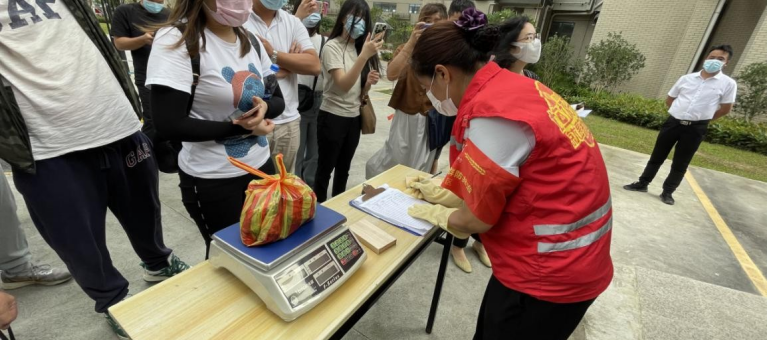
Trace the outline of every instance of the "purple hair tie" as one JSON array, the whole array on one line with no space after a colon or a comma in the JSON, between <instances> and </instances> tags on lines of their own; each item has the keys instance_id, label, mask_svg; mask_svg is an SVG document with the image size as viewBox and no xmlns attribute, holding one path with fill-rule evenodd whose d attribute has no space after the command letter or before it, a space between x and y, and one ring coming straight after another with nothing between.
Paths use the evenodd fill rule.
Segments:
<instances>
[{"instance_id":1,"label":"purple hair tie","mask_svg":"<svg viewBox=\"0 0 767 340\"><path fill-rule=\"evenodd\" d=\"M460 18L454 22L455 25L467 31L473 31L485 26L487 23L487 18L485 14L479 11L474 8L466 8L462 13Z\"/></svg>"}]
</instances>

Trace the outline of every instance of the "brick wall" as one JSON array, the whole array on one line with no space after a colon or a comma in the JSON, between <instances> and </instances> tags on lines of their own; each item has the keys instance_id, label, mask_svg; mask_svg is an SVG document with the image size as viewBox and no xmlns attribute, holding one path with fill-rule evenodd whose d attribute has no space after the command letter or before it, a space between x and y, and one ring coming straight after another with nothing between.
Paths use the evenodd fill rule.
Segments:
<instances>
[{"instance_id":1,"label":"brick wall","mask_svg":"<svg viewBox=\"0 0 767 340\"><path fill-rule=\"evenodd\" d=\"M646 57L645 67L631 81L624 85L619 90L643 95L649 97L663 98L674 83L680 76L686 73L692 61L717 4L719 0L677 0L673 1L659 0L607 0L604 4L591 41L594 44L605 38L609 32L622 32L625 39L634 44Z\"/></svg>"},{"instance_id":2,"label":"brick wall","mask_svg":"<svg viewBox=\"0 0 767 340\"><path fill-rule=\"evenodd\" d=\"M743 55L749 40L767 5L767 0L729 0L724 12L720 17L714 33L712 35L710 41L710 46L706 46L706 50L712 45L729 44L733 47L734 55L724 73L732 73L738 67L739 61Z\"/></svg>"},{"instance_id":3,"label":"brick wall","mask_svg":"<svg viewBox=\"0 0 767 340\"><path fill-rule=\"evenodd\" d=\"M736 74L748 65L755 62L760 62L767 61L767 8L762 13L759 21L751 36L742 56L734 72Z\"/></svg>"}]
</instances>

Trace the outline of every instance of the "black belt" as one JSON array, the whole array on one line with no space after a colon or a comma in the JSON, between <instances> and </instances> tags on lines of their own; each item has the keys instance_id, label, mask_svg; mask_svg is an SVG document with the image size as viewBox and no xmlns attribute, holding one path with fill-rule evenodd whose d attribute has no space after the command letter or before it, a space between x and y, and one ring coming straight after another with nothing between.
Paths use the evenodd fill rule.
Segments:
<instances>
[{"instance_id":1,"label":"black belt","mask_svg":"<svg viewBox=\"0 0 767 340\"><path fill-rule=\"evenodd\" d=\"M674 117L670 117L679 123L681 125L687 126L696 125L705 125L709 124L710 120L699 120L695 121L687 120L681 120Z\"/></svg>"}]
</instances>

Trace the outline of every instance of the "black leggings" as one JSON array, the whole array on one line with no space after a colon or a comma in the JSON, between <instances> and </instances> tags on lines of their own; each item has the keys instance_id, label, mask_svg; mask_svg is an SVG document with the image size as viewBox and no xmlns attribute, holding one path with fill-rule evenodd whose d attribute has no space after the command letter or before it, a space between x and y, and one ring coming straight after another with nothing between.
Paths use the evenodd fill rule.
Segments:
<instances>
[{"instance_id":1,"label":"black leggings","mask_svg":"<svg viewBox=\"0 0 767 340\"><path fill-rule=\"evenodd\" d=\"M346 191L346 187L352 160L359 142L361 133L361 117L343 117L321 110L318 116L318 164L315 179L314 190L317 196L318 202L324 202L327 198L327 193L331 174L335 169L332 191L332 196L338 195Z\"/></svg>"},{"instance_id":2,"label":"black leggings","mask_svg":"<svg viewBox=\"0 0 767 340\"><path fill-rule=\"evenodd\" d=\"M452 242L453 246L461 248L465 248L468 244L468 238L466 239L461 239L454 237ZM482 243L479 234L471 234L471 237L477 242Z\"/></svg>"},{"instance_id":3,"label":"black leggings","mask_svg":"<svg viewBox=\"0 0 767 340\"><path fill-rule=\"evenodd\" d=\"M250 174L232 178L212 179L197 178L179 170L180 185L182 201L187 211L197 225L206 245L206 260L207 258L212 235L216 232L238 222L240 217L245 198L245 192L250 181L260 177ZM267 174L275 174L275 169L271 157L259 170Z\"/></svg>"}]
</instances>

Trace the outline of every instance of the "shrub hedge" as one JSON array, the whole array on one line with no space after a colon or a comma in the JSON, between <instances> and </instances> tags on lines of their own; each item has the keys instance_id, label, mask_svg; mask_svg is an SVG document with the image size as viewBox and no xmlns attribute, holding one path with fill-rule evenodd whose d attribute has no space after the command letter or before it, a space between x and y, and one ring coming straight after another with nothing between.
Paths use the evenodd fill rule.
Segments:
<instances>
[{"instance_id":1,"label":"shrub hedge","mask_svg":"<svg viewBox=\"0 0 767 340\"><path fill-rule=\"evenodd\" d=\"M627 94L613 94L606 92L593 93L587 89L580 88L576 86L563 88L558 92L571 103L585 103L586 107L593 110L593 114L639 126L658 130L669 116L663 100L649 99L637 95ZM767 124L762 123L758 124L747 122L743 120L724 117L711 123L706 137L706 141L767 155Z\"/></svg>"}]
</instances>

